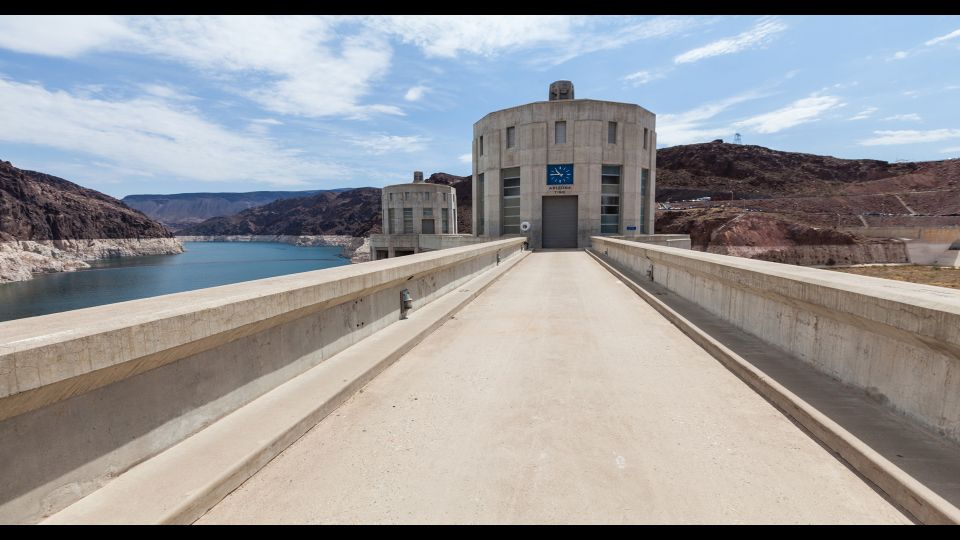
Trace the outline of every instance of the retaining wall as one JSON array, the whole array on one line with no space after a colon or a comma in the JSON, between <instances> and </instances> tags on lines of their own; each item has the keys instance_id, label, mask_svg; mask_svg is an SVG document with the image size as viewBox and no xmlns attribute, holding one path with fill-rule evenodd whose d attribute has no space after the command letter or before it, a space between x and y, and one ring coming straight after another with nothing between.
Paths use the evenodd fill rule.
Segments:
<instances>
[{"instance_id":1,"label":"retaining wall","mask_svg":"<svg viewBox=\"0 0 960 540\"><path fill-rule=\"evenodd\" d=\"M593 237L593 250L619 266L659 284L790 355L847 384L867 392L872 397L955 442L960 442L960 291L943 288L748 259L598 237Z\"/></svg>"}]
</instances>

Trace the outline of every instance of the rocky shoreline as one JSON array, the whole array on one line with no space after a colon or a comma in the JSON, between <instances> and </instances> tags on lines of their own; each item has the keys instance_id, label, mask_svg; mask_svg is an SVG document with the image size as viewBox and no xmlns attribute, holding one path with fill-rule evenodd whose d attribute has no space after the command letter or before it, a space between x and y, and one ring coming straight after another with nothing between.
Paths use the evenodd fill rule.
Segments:
<instances>
[{"instance_id":1,"label":"rocky shoreline","mask_svg":"<svg viewBox=\"0 0 960 540\"><path fill-rule=\"evenodd\" d=\"M177 238L126 238L122 239L39 240L19 240L0 242L0 283L29 280L36 274L70 271L91 267L87 261L118 257L176 254L184 252L182 244Z\"/></svg>"},{"instance_id":2,"label":"rocky shoreline","mask_svg":"<svg viewBox=\"0 0 960 540\"><path fill-rule=\"evenodd\" d=\"M180 241L187 242L276 242L306 247L323 246L333 246L342 248L341 256L348 259L353 263L365 262L370 260L370 242L369 237L358 237L343 235L207 235L203 236L176 236Z\"/></svg>"}]
</instances>

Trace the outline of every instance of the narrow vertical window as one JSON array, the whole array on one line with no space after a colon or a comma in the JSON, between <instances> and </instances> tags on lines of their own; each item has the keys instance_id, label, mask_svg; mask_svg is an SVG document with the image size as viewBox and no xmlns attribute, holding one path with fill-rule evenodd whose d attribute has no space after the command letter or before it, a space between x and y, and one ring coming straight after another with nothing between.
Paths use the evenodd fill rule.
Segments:
<instances>
[{"instance_id":1,"label":"narrow vertical window","mask_svg":"<svg viewBox=\"0 0 960 540\"><path fill-rule=\"evenodd\" d=\"M621 172L620 166L602 166L601 187L601 234L615 234L619 232L620 220Z\"/></svg>"},{"instance_id":2,"label":"narrow vertical window","mask_svg":"<svg viewBox=\"0 0 960 540\"><path fill-rule=\"evenodd\" d=\"M559 121L555 123L555 144L566 144L566 121Z\"/></svg>"},{"instance_id":3,"label":"narrow vertical window","mask_svg":"<svg viewBox=\"0 0 960 540\"><path fill-rule=\"evenodd\" d=\"M649 190L648 186L650 174L650 170L646 168L641 168L640 196L641 203L640 210L640 231L644 234L649 234L647 227L647 221L646 217L648 205Z\"/></svg>"},{"instance_id":4,"label":"narrow vertical window","mask_svg":"<svg viewBox=\"0 0 960 540\"><path fill-rule=\"evenodd\" d=\"M616 144L617 140L617 122L608 122L608 144Z\"/></svg>"},{"instance_id":5,"label":"narrow vertical window","mask_svg":"<svg viewBox=\"0 0 960 540\"><path fill-rule=\"evenodd\" d=\"M441 208L442 230L442 234L449 234L449 208Z\"/></svg>"},{"instance_id":6,"label":"narrow vertical window","mask_svg":"<svg viewBox=\"0 0 960 540\"><path fill-rule=\"evenodd\" d=\"M409 234L413 233L413 208L403 208L403 234Z\"/></svg>"},{"instance_id":7,"label":"narrow vertical window","mask_svg":"<svg viewBox=\"0 0 960 540\"><path fill-rule=\"evenodd\" d=\"M520 167L513 167L515 168L503 169L501 173L502 183L501 214L501 234L520 234Z\"/></svg>"},{"instance_id":8,"label":"narrow vertical window","mask_svg":"<svg viewBox=\"0 0 960 540\"><path fill-rule=\"evenodd\" d=\"M484 173L480 173L478 176L477 195L476 209L477 209L477 227L476 236L482 236L485 230L484 209Z\"/></svg>"},{"instance_id":9,"label":"narrow vertical window","mask_svg":"<svg viewBox=\"0 0 960 540\"><path fill-rule=\"evenodd\" d=\"M483 136L480 136L479 139L478 150L478 154L482 156L484 153Z\"/></svg>"},{"instance_id":10,"label":"narrow vertical window","mask_svg":"<svg viewBox=\"0 0 960 540\"><path fill-rule=\"evenodd\" d=\"M515 139L516 139L515 127L506 127L506 148L514 148L516 143Z\"/></svg>"},{"instance_id":11,"label":"narrow vertical window","mask_svg":"<svg viewBox=\"0 0 960 540\"><path fill-rule=\"evenodd\" d=\"M424 192L423 196L425 202L430 202L431 200L431 193L429 192Z\"/></svg>"},{"instance_id":12,"label":"narrow vertical window","mask_svg":"<svg viewBox=\"0 0 960 540\"><path fill-rule=\"evenodd\" d=\"M397 234L398 230L398 226L396 222L396 208L388 208L388 229L387 234Z\"/></svg>"},{"instance_id":13,"label":"narrow vertical window","mask_svg":"<svg viewBox=\"0 0 960 540\"><path fill-rule=\"evenodd\" d=\"M647 149L648 145L648 132L649 132L648 128L644 128L643 135L643 149Z\"/></svg>"}]
</instances>

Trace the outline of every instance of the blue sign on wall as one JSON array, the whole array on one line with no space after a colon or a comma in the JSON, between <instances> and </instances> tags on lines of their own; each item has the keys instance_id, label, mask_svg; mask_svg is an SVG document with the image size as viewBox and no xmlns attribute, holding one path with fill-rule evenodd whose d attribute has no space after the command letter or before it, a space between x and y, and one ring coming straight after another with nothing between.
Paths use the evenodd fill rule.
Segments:
<instances>
[{"instance_id":1,"label":"blue sign on wall","mask_svg":"<svg viewBox=\"0 0 960 540\"><path fill-rule=\"evenodd\" d=\"M627 225L626 230L630 231L634 231L637 230L637 226L628 226Z\"/></svg>"},{"instance_id":2,"label":"blue sign on wall","mask_svg":"<svg viewBox=\"0 0 960 540\"><path fill-rule=\"evenodd\" d=\"M573 178L573 164L561 164L557 165L547 165L547 185L572 185L574 181Z\"/></svg>"}]
</instances>

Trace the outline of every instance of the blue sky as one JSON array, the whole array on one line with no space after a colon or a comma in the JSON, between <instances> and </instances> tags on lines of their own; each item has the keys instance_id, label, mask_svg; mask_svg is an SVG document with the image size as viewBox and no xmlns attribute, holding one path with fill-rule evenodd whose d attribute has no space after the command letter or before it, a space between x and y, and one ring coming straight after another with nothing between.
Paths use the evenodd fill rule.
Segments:
<instances>
[{"instance_id":1,"label":"blue sky","mask_svg":"<svg viewBox=\"0 0 960 540\"><path fill-rule=\"evenodd\" d=\"M745 144L848 158L922 161L960 157L960 16L668 16L634 17L505 16L217 17L0 16L0 158L20 167L51 173L118 197L129 194L380 186L409 180L413 170L468 174L472 124L491 111L546 98L550 81L572 79L577 97L637 103L656 113L659 147L731 138L739 131Z\"/></svg>"}]
</instances>

